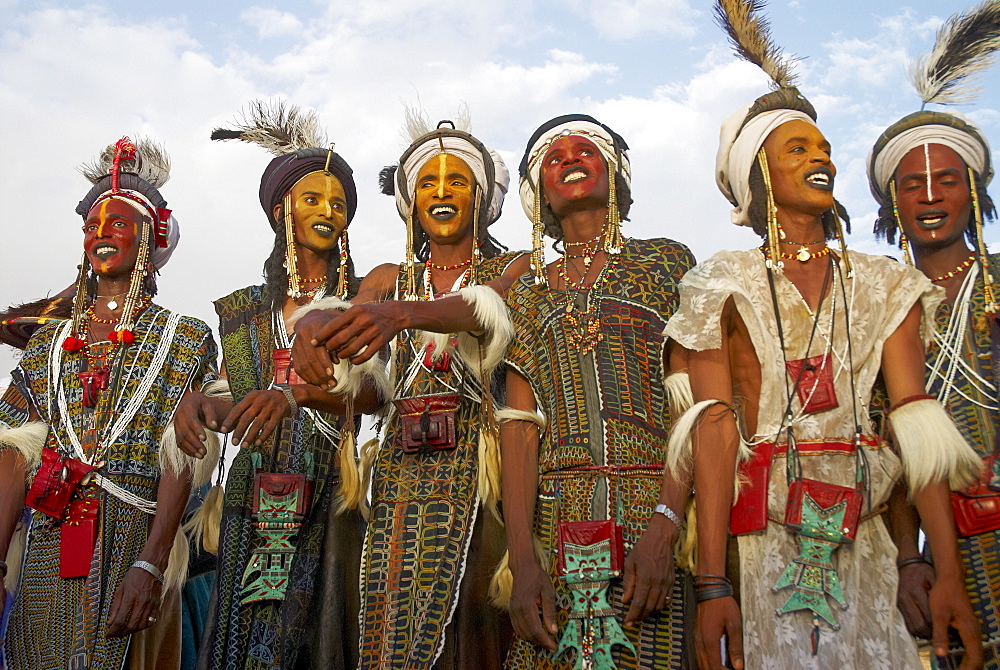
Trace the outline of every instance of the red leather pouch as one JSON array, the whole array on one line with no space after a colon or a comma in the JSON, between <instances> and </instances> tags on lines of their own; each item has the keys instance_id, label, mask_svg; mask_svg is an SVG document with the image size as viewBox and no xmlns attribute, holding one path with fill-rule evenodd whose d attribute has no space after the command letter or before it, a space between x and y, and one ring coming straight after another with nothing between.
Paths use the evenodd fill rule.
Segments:
<instances>
[{"instance_id":1,"label":"red leather pouch","mask_svg":"<svg viewBox=\"0 0 1000 670\"><path fill-rule=\"evenodd\" d=\"M308 510L311 502L312 482L308 476L304 474L274 473L258 472L255 476L252 513L256 515L266 516L269 509L274 506L270 501L281 503L285 501L293 494L297 494L295 507L293 511L296 515L304 516Z\"/></svg>"},{"instance_id":2,"label":"red leather pouch","mask_svg":"<svg viewBox=\"0 0 1000 670\"><path fill-rule=\"evenodd\" d=\"M965 489L951 493L951 501L958 533L962 537L968 537L995 530L1000 528L1000 494L988 486L997 456L995 453L984 461L984 466L977 481Z\"/></svg>"},{"instance_id":3,"label":"red leather pouch","mask_svg":"<svg viewBox=\"0 0 1000 670\"><path fill-rule=\"evenodd\" d=\"M274 384L303 384L304 382L294 370L291 359L291 349L273 349L272 356L274 371Z\"/></svg>"},{"instance_id":4,"label":"red leather pouch","mask_svg":"<svg viewBox=\"0 0 1000 670\"><path fill-rule=\"evenodd\" d=\"M412 454L430 451L452 449L456 447L455 424L455 413L461 403L461 397L455 393L443 393L393 400L401 419L402 450Z\"/></svg>"},{"instance_id":5,"label":"red leather pouch","mask_svg":"<svg viewBox=\"0 0 1000 670\"><path fill-rule=\"evenodd\" d=\"M558 527L558 547L559 551L558 566L559 574L566 574L565 556L566 552L564 548L566 544L581 546L591 546L603 541L609 541L611 552L611 570L620 575L624 567L624 545L622 528L614 520L592 520L576 522L559 522Z\"/></svg>"},{"instance_id":6,"label":"red leather pouch","mask_svg":"<svg viewBox=\"0 0 1000 670\"><path fill-rule=\"evenodd\" d=\"M802 478L793 480L789 488L785 519L785 525L791 530L812 536L818 530L806 527L802 524L803 506L806 495L821 508L826 510L843 503L845 507L843 522L838 528L830 530L831 539L837 534L837 541L854 541L857 532L863 496L861 490L857 488L840 486L812 479Z\"/></svg>"},{"instance_id":7,"label":"red leather pouch","mask_svg":"<svg viewBox=\"0 0 1000 670\"><path fill-rule=\"evenodd\" d=\"M830 352L823 354L786 363L789 376L793 382L798 381L796 388L799 401L805 414L817 413L838 407L838 402L834 386L832 358Z\"/></svg>"},{"instance_id":8,"label":"red leather pouch","mask_svg":"<svg viewBox=\"0 0 1000 670\"><path fill-rule=\"evenodd\" d=\"M84 577L88 575L92 561L97 532L97 517L99 501L95 491L94 496L71 501L67 507L66 515L60 527L60 577L65 578Z\"/></svg>"},{"instance_id":9,"label":"red leather pouch","mask_svg":"<svg viewBox=\"0 0 1000 670\"><path fill-rule=\"evenodd\" d=\"M76 459L60 454L51 448L45 447L42 453L42 463L25 498L26 505L54 518L62 519L75 489L87 474L94 471L94 467Z\"/></svg>"},{"instance_id":10,"label":"red leather pouch","mask_svg":"<svg viewBox=\"0 0 1000 670\"><path fill-rule=\"evenodd\" d=\"M771 465L775 447L774 442L761 442L753 448L753 457L739 466L738 476L742 482L739 496L731 510L730 519L730 534L739 535L765 531L768 523L768 494Z\"/></svg>"}]
</instances>

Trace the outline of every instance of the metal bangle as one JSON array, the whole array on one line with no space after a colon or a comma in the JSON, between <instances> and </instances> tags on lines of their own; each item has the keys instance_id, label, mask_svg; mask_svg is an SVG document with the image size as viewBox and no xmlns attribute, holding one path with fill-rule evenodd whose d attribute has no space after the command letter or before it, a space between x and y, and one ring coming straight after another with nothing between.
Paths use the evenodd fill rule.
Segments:
<instances>
[{"instance_id":1,"label":"metal bangle","mask_svg":"<svg viewBox=\"0 0 1000 670\"><path fill-rule=\"evenodd\" d=\"M299 406L295 400L293 392L289 385L281 384L275 384L274 388L282 392L282 393L286 398L291 409L292 416L295 416L299 410Z\"/></svg>"},{"instance_id":2,"label":"metal bangle","mask_svg":"<svg viewBox=\"0 0 1000 670\"><path fill-rule=\"evenodd\" d=\"M714 599L729 597L734 595L733 587L728 584L714 584L700 587L696 585L695 590L696 601L699 603Z\"/></svg>"},{"instance_id":3,"label":"metal bangle","mask_svg":"<svg viewBox=\"0 0 1000 670\"><path fill-rule=\"evenodd\" d=\"M909 565L922 564L931 565L923 556L916 556L901 560L897 562L897 570L900 570L905 567Z\"/></svg>"},{"instance_id":4,"label":"metal bangle","mask_svg":"<svg viewBox=\"0 0 1000 670\"><path fill-rule=\"evenodd\" d=\"M679 516L665 504L660 503L654 507L654 512L662 515L669 519L674 524L678 531L682 529L683 523Z\"/></svg>"},{"instance_id":5,"label":"metal bangle","mask_svg":"<svg viewBox=\"0 0 1000 670\"><path fill-rule=\"evenodd\" d=\"M723 575L707 574L709 573L703 573L692 576L697 585L697 583L703 580L712 583L722 583L731 584L731 580L727 577Z\"/></svg>"},{"instance_id":6,"label":"metal bangle","mask_svg":"<svg viewBox=\"0 0 1000 670\"><path fill-rule=\"evenodd\" d=\"M143 560L137 560L131 565L133 567L141 569L149 573L162 585L165 581L165 575L153 564Z\"/></svg>"}]
</instances>

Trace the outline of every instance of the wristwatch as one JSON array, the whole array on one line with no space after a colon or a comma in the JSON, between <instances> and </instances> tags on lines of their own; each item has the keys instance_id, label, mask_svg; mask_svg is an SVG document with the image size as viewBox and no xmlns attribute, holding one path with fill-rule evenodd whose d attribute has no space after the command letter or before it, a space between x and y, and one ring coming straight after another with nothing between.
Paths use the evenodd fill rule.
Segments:
<instances>
[{"instance_id":1,"label":"wristwatch","mask_svg":"<svg viewBox=\"0 0 1000 670\"><path fill-rule=\"evenodd\" d=\"M654 512L662 515L669 519L677 528L679 531L682 527L682 521L676 513L665 504L656 504L654 508Z\"/></svg>"},{"instance_id":2,"label":"wristwatch","mask_svg":"<svg viewBox=\"0 0 1000 670\"><path fill-rule=\"evenodd\" d=\"M295 400L293 392L290 386L286 384L273 384L273 388L282 392L286 398L290 406L292 416L295 416L299 412L299 407Z\"/></svg>"}]
</instances>

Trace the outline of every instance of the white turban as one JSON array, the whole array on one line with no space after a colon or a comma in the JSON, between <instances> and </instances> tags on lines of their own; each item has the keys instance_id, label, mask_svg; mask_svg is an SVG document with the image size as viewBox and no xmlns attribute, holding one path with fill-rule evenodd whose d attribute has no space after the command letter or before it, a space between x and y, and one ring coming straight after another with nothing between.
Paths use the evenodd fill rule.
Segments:
<instances>
[{"instance_id":1,"label":"white turban","mask_svg":"<svg viewBox=\"0 0 1000 670\"><path fill-rule=\"evenodd\" d=\"M719 189L735 207L731 212L731 221L737 225L750 226L749 211L751 196L749 180L751 169L761 146L773 130L790 121L799 120L815 126L813 119L803 112L789 109L779 109L761 113L741 127L752 103L738 110L723 123L720 133L720 144L716 160L716 178Z\"/></svg>"},{"instance_id":2,"label":"white turban","mask_svg":"<svg viewBox=\"0 0 1000 670\"><path fill-rule=\"evenodd\" d=\"M404 164L399 165L400 174L405 181L405 188L400 188L398 174L395 195L398 212L405 222L411 215L416 184L420 169L429 159L440 152L442 140L446 153L458 157L469 166L478 184L489 191L489 204L486 225L491 224L499 217L509 182L509 172L501 157L494 150L487 148L494 170L494 179L491 191L487 179L483 153L476 145L461 137L449 136L440 137L435 134L410 152Z\"/></svg>"},{"instance_id":3,"label":"white turban","mask_svg":"<svg viewBox=\"0 0 1000 670\"><path fill-rule=\"evenodd\" d=\"M522 206L529 219L533 216L534 202L541 169L541 160L548 151L550 145L560 136L579 135L593 142L609 165L617 165L616 170L630 186L631 179L630 164L626 151L621 151L620 162L615 150L614 140L609 132L598 124L583 120L575 120L553 127L538 138L528 151L526 173L521 177L519 191Z\"/></svg>"},{"instance_id":4,"label":"white turban","mask_svg":"<svg viewBox=\"0 0 1000 670\"><path fill-rule=\"evenodd\" d=\"M897 167L905 155L914 148L928 144L939 144L951 148L963 159L966 164L982 176L987 186L992 178L992 172L988 170L989 147L984 136L980 132L978 137L958 128L941 124L930 123L909 128L887 142L877 156L873 156L874 146L867 159L870 187L874 197L880 203L887 200L889 183L894 177ZM950 113L975 129L978 133L978 128L966 118L958 114Z\"/></svg>"}]
</instances>

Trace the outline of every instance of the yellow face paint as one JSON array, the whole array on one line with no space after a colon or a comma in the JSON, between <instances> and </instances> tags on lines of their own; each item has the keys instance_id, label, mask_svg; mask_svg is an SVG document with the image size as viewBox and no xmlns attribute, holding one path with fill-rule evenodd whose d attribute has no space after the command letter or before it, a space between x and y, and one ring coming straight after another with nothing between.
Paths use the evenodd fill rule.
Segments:
<instances>
[{"instance_id":1,"label":"yellow face paint","mask_svg":"<svg viewBox=\"0 0 1000 670\"><path fill-rule=\"evenodd\" d=\"M99 238L104 236L104 229L107 219L107 209L110 199L106 199L101 204L101 208L99 214L99 226L96 235Z\"/></svg>"},{"instance_id":2,"label":"yellow face paint","mask_svg":"<svg viewBox=\"0 0 1000 670\"><path fill-rule=\"evenodd\" d=\"M448 174L446 165L447 161L447 154L443 152L438 154L439 164L438 198L444 198L445 176Z\"/></svg>"}]
</instances>

